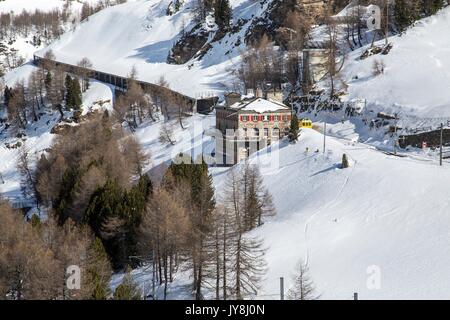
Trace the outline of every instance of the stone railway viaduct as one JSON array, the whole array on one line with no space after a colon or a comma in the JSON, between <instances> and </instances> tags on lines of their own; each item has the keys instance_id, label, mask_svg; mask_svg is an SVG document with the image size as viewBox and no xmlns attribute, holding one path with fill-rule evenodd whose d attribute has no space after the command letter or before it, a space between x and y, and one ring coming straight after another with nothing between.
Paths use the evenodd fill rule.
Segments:
<instances>
[{"instance_id":1,"label":"stone railway viaduct","mask_svg":"<svg viewBox=\"0 0 450 320\"><path fill-rule=\"evenodd\" d=\"M86 68L61 62L56 60L50 60L35 54L33 57L33 61L34 65L38 66L45 62L49 62L57 67L62 68L63 71L74 74L79 74L86 73L89 77L104 83L110 84L122 91L126 91L128 87L129 78L104 72L93 69ZM211 109L213 105L217 102L217 97L209 98L194 98L173 90L169 88L140 80L134 80L139 84L146 93L163 95L162 94L174 97L178 103L181 103L186 106L186 109L193 113L196 112L205 112Z\"/></svg>"}]
</instances>

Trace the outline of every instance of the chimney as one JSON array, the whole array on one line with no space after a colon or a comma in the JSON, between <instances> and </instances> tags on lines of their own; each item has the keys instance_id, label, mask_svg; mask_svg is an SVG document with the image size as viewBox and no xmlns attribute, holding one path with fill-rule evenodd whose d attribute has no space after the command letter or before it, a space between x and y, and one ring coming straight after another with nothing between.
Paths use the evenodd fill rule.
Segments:
<instances>
[{"instance_id":1,"label":"chimney","mask_svg":"<svg viewBox=\"0 0 450 320\"><path fill-rule=\"evenodd\" d=\"M254 97L255 95L254 89L249 88L247 89L246 90L246 95Z\"/></svg>"},{"instance_id":2,"label":"chimney","mask_svg":"<svg viewBox=\"0 0 450 320\"><path fill-rule=\"evenodd\" d=\"M231 92L226 94L225 95L226 107L229 107L235 103L241 101L241 93Z\"/></svg>"},{"instance_id":3,"label":"chimney","mask_svg":"<svg viewBox=\"0 0 450 320\"><path fill-rule=\"evenodd\" d=\"M267 98L268 100L272 100L278 102L283 103L283 93L280 91L271 91L267 93Z\"/></svg>"}]
</instances>

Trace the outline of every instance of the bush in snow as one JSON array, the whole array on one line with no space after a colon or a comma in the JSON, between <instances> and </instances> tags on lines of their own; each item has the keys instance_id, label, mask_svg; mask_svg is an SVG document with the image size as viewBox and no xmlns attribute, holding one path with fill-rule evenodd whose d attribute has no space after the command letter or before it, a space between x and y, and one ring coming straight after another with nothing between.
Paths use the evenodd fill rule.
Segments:
<instances>
[{"instance_id":1,"label":"bush in snow","mask_svg":"<svg viewBox=\"0 0 450 320\"><path fill-rule=\"evenodd\" d=\"M349 163L348 158L346 154L343 154L341 168L344 169L349 167Z\"/></svg>"}]
</instances>

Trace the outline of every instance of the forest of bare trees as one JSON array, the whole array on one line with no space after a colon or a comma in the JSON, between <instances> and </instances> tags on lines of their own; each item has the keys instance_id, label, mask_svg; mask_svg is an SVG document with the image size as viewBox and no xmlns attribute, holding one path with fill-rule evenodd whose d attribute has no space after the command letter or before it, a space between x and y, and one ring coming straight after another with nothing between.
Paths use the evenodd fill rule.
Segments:
<instances>
[{"instance_id":1,"label":"forest of bare trees","mask_svg":"<svg viewBox=\"0 0 450 320\"><path fill-rule=\"evenodd\" d=\"M34 218L31 223L24 221L20 215L12 210L6 202L0 202L0 242L2 249L0 253L0 299L12 299L16 300L31 299L58 299L62 300L83 299L105 299L109 293L109 280L111 276L111 268L103 247L100 241L93 236L91 231L84 226L78 226L68 220L64 225L60 225L50 216L44 223ZM73 264L79 266L85 276L82 279L81 290L68 290L66 286L67 276L66 269Z\"/></svg>"}]
</instances>

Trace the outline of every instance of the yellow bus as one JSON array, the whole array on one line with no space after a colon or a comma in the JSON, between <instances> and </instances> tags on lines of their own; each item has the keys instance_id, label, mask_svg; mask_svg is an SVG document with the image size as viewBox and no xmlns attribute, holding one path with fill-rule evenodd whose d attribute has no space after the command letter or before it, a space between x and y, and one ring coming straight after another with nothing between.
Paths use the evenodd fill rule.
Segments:
<instances>
[{"instance_id":1,"label":"yellow bus","mask_svg":"<svg viewBox=\"0 0 450 320\"><path fill-rule=\"evenodd\" d=\"M313 125L312 121L309 119L300 119L299 122L299 127L302 128L308 128L312 129Z\"/></svg>"}]
</instances>

